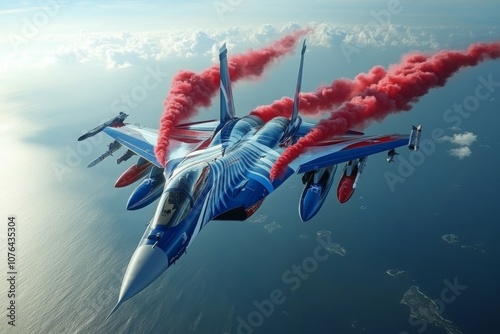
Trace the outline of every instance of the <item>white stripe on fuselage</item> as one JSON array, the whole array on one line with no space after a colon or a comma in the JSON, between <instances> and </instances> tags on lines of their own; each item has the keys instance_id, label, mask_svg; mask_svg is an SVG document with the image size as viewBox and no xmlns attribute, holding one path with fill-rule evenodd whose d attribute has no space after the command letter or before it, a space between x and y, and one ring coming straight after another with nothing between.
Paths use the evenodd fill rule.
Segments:
<instances>
[{"instance_id":1,"label":"white stripe on fuselage","mask_svg":"<svg viewBox=\"0 0 500 334\"><path fill-rule=\"evenodd\" d=\"M201 230L204 225L203 221L204 222L206 214L208 202L210 198L210 192L206 197L204 201L203 205L194 230L186 249L189 248L193 241L197 236Z\"/></svg>"}]
</instances>

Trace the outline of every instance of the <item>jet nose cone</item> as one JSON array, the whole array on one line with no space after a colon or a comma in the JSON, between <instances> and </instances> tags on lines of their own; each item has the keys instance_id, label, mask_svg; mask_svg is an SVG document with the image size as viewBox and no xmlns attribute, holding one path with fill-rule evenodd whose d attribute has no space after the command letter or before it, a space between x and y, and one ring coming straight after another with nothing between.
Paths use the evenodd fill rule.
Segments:
<instances>
[{"instance_id":1,"label":"jet nose cone","mask_svg":"<svg viewBox=\"0 0 500 334\"><path fill-rule=\"evenodd\" d=\"M123 279L117 304L108 316L115 312L122 303L134 296L151 284L154 281L168 268L168 260L167 256L161 248L157 247L154 248L150 245L142 245L137 248L130 261Z\"/></svg>"},{"instance_id":2,"label":"jet nose cone","mask_svg":"<svg viewBox=\"0 0 500 334\"><path fill-rule=\"evenodd\" d=\"M132 257L128 266L120 289L119 300L124 301L132 297L147 287L161 275L168 267L168 259L166 254L161 248L148 245L142 245L137 248Z\"/></svg>"}]
</instances>

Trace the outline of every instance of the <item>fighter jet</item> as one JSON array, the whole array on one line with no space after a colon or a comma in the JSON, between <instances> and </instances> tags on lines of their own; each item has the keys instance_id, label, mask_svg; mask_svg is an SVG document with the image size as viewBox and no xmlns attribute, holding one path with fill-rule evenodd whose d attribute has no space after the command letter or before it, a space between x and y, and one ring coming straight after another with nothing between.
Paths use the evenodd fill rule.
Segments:
<instances>
[{"instance_id":1,"label":"fighter jet","mask_svg":"<svg viewBox=\"0 0 500 334\"><path fill-rule=\"evenodd\" d=\"M141 161L120 177L117 187L131 184L147 169L150 173L132 194L127 205L130 210L150 204L160 198L154 215L147 227L129 263L124 276L116 305L109 315L116 311L120 305L142 291L182 257L209 222L220 220L244 221L256 212L267 196L279 187L294 174L303 174L304 190L299 201L299 215L303 221L311 220L321 208L333 183L333 178L338 164L347 162L350 167L345 169L338 196L341 203L350 199L365 164L367 156L409 144L409 136L397 134L367 136L360 132L351 130L340 136L329 138L312 147L291 163L280 177L271 181L270 170L286 147L306 135L316 124L304 121L299 116L299 94L306 47L305 40L302 49L292 115L288 118L278 116L266 123L254 114L236 118L225 44L220 50L220 120L182 124L177 126L169 139L169 147L166 161L159 163L154 154L154 147L157 142L157 131L128 124L119 127L105 126L103 131L140 157ZM150 170L146 161L153 166Z\"/></svg>"}]
</instances>

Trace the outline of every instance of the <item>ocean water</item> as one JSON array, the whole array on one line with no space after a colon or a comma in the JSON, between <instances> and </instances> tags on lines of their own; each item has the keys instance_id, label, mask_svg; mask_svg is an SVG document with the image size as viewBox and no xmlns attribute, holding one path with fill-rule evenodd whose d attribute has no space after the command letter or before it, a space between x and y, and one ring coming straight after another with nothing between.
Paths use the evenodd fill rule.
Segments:
<instances>
[{"instance_id":1,"label":"ocean water","mask_svg":"<svg viewBox=\"0 0 500 334\"><path fill-rule=\"evenodd\" d=\"M301 189L298 178L271 196L255 217L267 216L260 222L211 222L186 255L147 289L126 303L108 320L104 320L116 301L123 272L152 210L129 214L108 190L111 180L105 178L91 185L69 180L69 191L62 186L57 194L44 199L43 191L33 191L26 206L18 206L19 242L19 305L16 331L20 333L147 333L159 331L170 333L237 333L240 318L250 322L249 316L257 310L255 304L269 299L273 290L281 290L284 301L265 316L255 318L250 332L261 333L279 332L352 333L417 333L421 326L410 326L408 306L400 304L402 295L413 284L432 299L439 299L446 281L456 279L468 288L443 310L442 316L452 321L464 333L494 333L493 322L498 294L495 285L500 275L495 265L499 252L496 240L500 232L491 219L496 207L494 199L473 195L485 191L474 177L466 178L453 173L442 173L433 187L448 187L445 199L442 192L428 190L423 197L412 195L422 176L411 177L395 196L391 194L382 180L371 177L367 171L354 198L344 206L337 204L333 195L317 219L305 224L300 222L294 210L276 210L276 208L295 207ZM340 243L347 251L344 257L333 252L297 285L283 280L284 273L312 258L319 244L315 234L322 230L331 231L331 241ZM447 244L440 236L454 232L459 238L459 244ZM406 272L396 277L388 276L385 271L393 267ZM263 227L273 221L282 226L270 233ZM477 156L489 164L488 153L477 150ZM444 333L429 323L425 333ZM440 165L453 161L449 156L439 156ZM434 170L435 161L421 167ZM470 246L484 251L464 247Z\"/></svg>"}]
</instances>

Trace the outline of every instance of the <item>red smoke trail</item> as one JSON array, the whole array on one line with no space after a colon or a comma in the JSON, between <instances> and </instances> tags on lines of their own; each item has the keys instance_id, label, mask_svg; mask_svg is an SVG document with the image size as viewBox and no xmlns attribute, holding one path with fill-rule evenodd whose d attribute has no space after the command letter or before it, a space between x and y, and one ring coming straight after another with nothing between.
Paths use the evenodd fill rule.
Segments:
<instances>
[{"instance_id":1,"label":"red smoke trail","mask_svg":"<svg viewBox=\"0 0 500 334\"><path fill-rule=\"evenodd\" d=\"M353 80L342 78L334 81L328 86L321 86L314 92L300 93L300 113L304 115L315 116L322 114L326 111L331 109L351 99L363 91L369 86L378 82L386 75L385 69L380 66L376 66L367 73L360 74ZM291 117L293 105L293 99L288 97L284 97L279 100L274 101L271 105L257 107L251 114L258 116L266 122L277 116Z\"/></svg>"},{"instance_id":2,"label":"red smoke trail","mask_svg":"<svg viewBox=\"0 0 500 334\"><path fill-rule=\"evenodd\" d=\"M487 59L496 59L500 57L500 42L492 43L479 43L471 45L466 51L441 51L433 55L428 55L419 53L406 55L399 64L390 66L385 75L380 81L369 86L360 93L331 113L329 118L321 120L317 126L295 144L287 148L274 165L271 171L271 180L282 174L288 164L316 143L330 137L343 134L350 128L365 126L370 122L376 120L380 121L390 114L402 111L409 111L416 102L432 88L443 86L450 77L463 67L474 66Z\"/></svg>"},{"instance_id":3,"label":"red smoke trail","mask_svg":"<svg viewBox=\"0 0 500 334\"><path fill-rule=\"evenodd\" d=\"M194 116L200 107L207 107L211 105L211 101L219 89L219 65L217 64L200 73L182 70L173 79L169 93L164 103L164 110L160 122L160 128L155 153L158 162L164 165L168 147L170 134L176 125ZM278 59L293 52L298 40L310 30L302 29L283 37L271 45L258 50L250 50L245 53L232 56L228 60L230 77L232 82L245 78L258 78L268 66Z\"/></svg>"}]
</instances>

